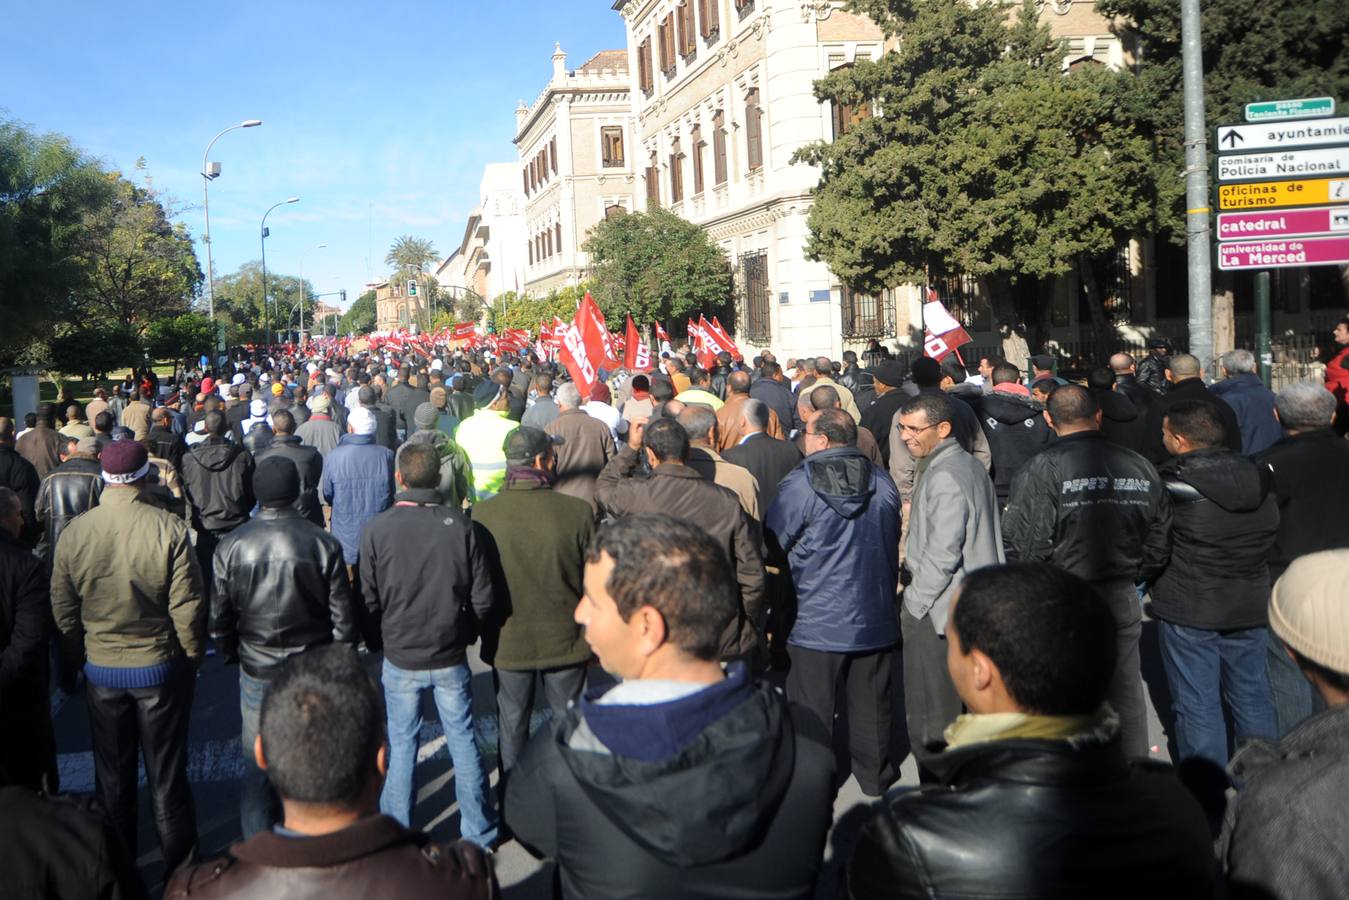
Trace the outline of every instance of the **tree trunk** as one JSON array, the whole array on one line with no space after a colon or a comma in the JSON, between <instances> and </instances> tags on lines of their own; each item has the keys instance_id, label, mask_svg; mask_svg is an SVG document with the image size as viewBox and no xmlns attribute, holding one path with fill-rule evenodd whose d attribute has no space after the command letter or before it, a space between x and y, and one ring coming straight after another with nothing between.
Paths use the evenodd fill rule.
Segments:
<instances>
[{"instance_id":1,"label":"tree trunk","mask_svg":"<svg viewBox=\"0 0 1349 900\"><path fill-rule=\"evenodd\" d=\"M1091 337L1086 343L1090 349L1089 353L1084 354L1092 366L1104 360L1107 341L1113 334L1106 314L1103 299L1093 263L1088 254L1078 254L1076 263L1081 290L1086 290L1091 326Z\"/></svg>"}]
</instances>

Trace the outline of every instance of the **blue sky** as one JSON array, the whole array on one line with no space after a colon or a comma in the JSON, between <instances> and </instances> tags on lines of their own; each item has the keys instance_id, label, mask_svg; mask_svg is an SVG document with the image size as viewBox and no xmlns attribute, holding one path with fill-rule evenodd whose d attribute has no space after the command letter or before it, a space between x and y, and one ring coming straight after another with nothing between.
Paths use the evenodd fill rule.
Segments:
<instances>
[{"instance_id":1,"label":"blue sky","mask_svg":"<svg viewBox=\"0 0 1349 900\"><path fill-rule=\"evenodd\" d=\"M376 2L317 3L306 0L100 3L50 0L6 3L4 52L0 54L0 113L41 130L64 133L85 151L128 173L142 156L156 185L178 201L205 268L200 163L205 146L219 130L248 118L263 119L262 127L232 131L218 141L210 156L224 168L210 189L213 255L217 276L259 257L260 218L271 204L298 195L302 202L279 208L268 217L267 268L307 277L320 292L345 288L352 302L367 280L385 275L383 256L401 233L431 239L443 256L459 244L466 216L476 204L484 164L516 160L513 138L517 100L532 103L551 75L551 53L557 40L568 54L567 68L576 68L597 51L625 47L623 22L608 0L383 0Z\"/></svg>"}]
</instances>

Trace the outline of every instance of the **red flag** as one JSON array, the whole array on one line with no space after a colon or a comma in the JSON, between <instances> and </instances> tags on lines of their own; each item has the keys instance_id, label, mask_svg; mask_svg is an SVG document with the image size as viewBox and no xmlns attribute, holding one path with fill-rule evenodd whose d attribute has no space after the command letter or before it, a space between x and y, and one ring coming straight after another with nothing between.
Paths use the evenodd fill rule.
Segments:
<instances>
[{"instance_id":1,"label":"red flag","mask_svg":"<svg viewBox=\"0 0 1349 900\"><path fill-rule=\"evenodd\" d=\"M562 342L562 337L565 331L568 326L559 317L555 316L552 330L548 333L549 342L554 349L560 349Z\"/></svg>"},{"instance_id":2,"label":"red flag","mask_svg":"<svg viewBox=\"0 0 1349 900\"><path fill-rule=\"evenodd\" d=\"M650 350L642 340L630 315L626 319L626 336L624 366L631 372L644 372L651 368L651 355Z\"/></svg>"},{"instance_id":3,"label":"red flag","mask_svg":"<svg viewBox=\"0 0 1349 900\"><path fill-rule=\"evenodd\" d=\"M602 313L588 291L578 309L575 322L578 326L582 335L590 362L597 369L601 367L617 369L621 364L617 357Z\"/></svg>"},{"instance_id":4,"label":"red flag","mask_svg":"<svg viewBox=\"0 0 1349 900\"><path fill-rule=\"evenodd\" d=\"M662 343L670 343L670 337L661 324L658 321L655 325L656 336L658 341Z\"/></svg>"},{"instance_id":5,"label":"red flag","mask_svg":"<svg viewBox=\"0 0 1349 900\"><path fill-rule=\"evenodd\" d=\"M952 317L939 300L933 299L923 305L923 319L925 327L924 340L924 354L939 361L943 359L958 347L973 341L957 320ZM935 297L935 291L929 290L929 297Z\"/></svg>"},{"instance_id":6,"label":"red flag","mask_svg":"<svg viewBox=\"0 0 1349 900\"><path fill-rule=\"evenodd\" d=\"M584 340L577 325L573 323L562 327L559 356L576 386L582 398L588 399L591 391L597 380L596 370L588 358Z\"/></svg>"},{"instance_id":7,"label":"red flag","mask_svg":"<svg viewBox=\"0 0 1349 900\"><path fill-rule=\"evenodd\" d=\"M710 325L701 314L698 325L698 344L695 350L699 366L709 371L715 365L718 346Z\"/></svg>"},{"instance_id":8,"label":"red flag","mask_svg":"<svg viewBox=\"0 0 1349 900\"><path fill-rule=\"evenodd\" d=\"M463 340L474 337L475 333L475 328L473 323L458 323L453 326L452 337L456 340Z\"/></svg>"},{"instance_id":9,"label":"red flag","mask_svg":"<svg viewBox=\"0 0 1349 900\"><path fill-rule=\"evenodd\" d=\"M734 341L724 329L714 314L711 325L711 329L716 342L719 346L719 349L731 353L734 359L743 361L743 355Z\"/></svg>"}]
</instances>

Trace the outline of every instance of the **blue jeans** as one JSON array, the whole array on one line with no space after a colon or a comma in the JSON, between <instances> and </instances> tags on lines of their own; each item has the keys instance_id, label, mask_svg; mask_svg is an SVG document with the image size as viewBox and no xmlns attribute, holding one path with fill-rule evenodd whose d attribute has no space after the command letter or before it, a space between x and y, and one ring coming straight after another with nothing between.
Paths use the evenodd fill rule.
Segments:
<instances>
[{"instance_id":1,"label":"blue jeans","mask_svg":"<svg viewBox=\"0 0 1349 900\"><path fill-rule=\"evenodd\" d=\"M1303 720L1325 709L1326 704L1289 655L1283 644L1277 637L1270 637L1266 666L1270 685L1279 737L1283 737Z\"/></svg>"},{"instance_id":2,"label":"blue jeans","mask_svg":"<svg viewBox=\"0 0 1349 900\"><path fill-rule=\"evenodd\" d=\"M282 819L280 802L265 772L257 767L254 750L255 741L260 729L260 713L268 682L250 676L239 668L240 706L242 723L241 740L245 772L240 783L240 821L244 840L259 832L269 830Z\"/></svg>"},{"instance_id":3,"label":"blue jeans","mask_svg":"<svg viewBox=\"0 0 1349 900\"><path fill-rule=\"evenodd\" d=\"M454 769L456 794L461 818L460 834L463 838L484 847L490 846L498 838L497 818L483 760L475 740L472 713L471 674L467 663L440 669L414 671L401 669L384 659L382 675L388 719L389 757L388 771L381 799L381 811L410 828L414 789L414 772L422 722L421 697L426 690L432 690Z\"/></svg>"},{"instance_id":4,"label":"blue jeans","mask_svg":"<svg viewBox=\"0 0 1349 900\"><path fill-rule=\"evenodd\" d=\"M1266 628L1221 632L1175 625L1162 621L1159 625L1160 649L1175 711L1175 738L1180 760L1196 757L1207 759L1224 769L1228 761L1227 731L1223 714L1223 701L1231 711L1237 741L1254 737L1276 737L1277 731L1266 666L1268 632Z\"/></svg>"}]
</instances>

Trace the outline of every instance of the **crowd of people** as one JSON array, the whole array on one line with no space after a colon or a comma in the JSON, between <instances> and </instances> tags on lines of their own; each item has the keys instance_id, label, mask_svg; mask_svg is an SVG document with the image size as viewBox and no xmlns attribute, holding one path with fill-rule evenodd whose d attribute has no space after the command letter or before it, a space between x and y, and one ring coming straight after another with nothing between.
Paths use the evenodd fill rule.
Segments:
<instances>
[{"instance_id":1,"label":"crowd of people","mask_svg":"<svg viewBox=\"0 0 1349 900\"><path fill-rule=\"evenodd\" d=\"M863 357L737 360L668 352L649 371L608 371L586 395L552 362L443 347L247 351L164 384L144 371L89 401L40 407L23 433L0 417L0 856L13 897L142 897L136 866L139 767L167 873L166 897L495 897L491 851L511 838L555 865L555 890L563 897L813 897L840 788L850 777L874 804L840 870L852 898L919 896L1342 897L1349 878L1345 833L1349 768L1349 532L1337 525L1349 502L1349 444L1342 435L1349 366L1273 394L1246 350L1228 352L1211 387L1198 360L1159 340L1141 361L1123 352L1072 380L1057 373L1055 358L896 361L877 347ZM208 653L237 666L244 774L238 791L241 839L220 859L202 861L187 751L197 673ZM453 768L461 841L440 845L412 827L424 694L432 694ZM96 781L92 799L61 796L50 698L84 694ZM1141 647L1145 620L1154 623L1173 720L1171 753L1150 744ZM475 737L471 651L491 667L499 727L496 766ZM894 790L911 752L920 785ZM1335 333L1349 349L1349 319Z\"/></svg>"}]
</instances>

